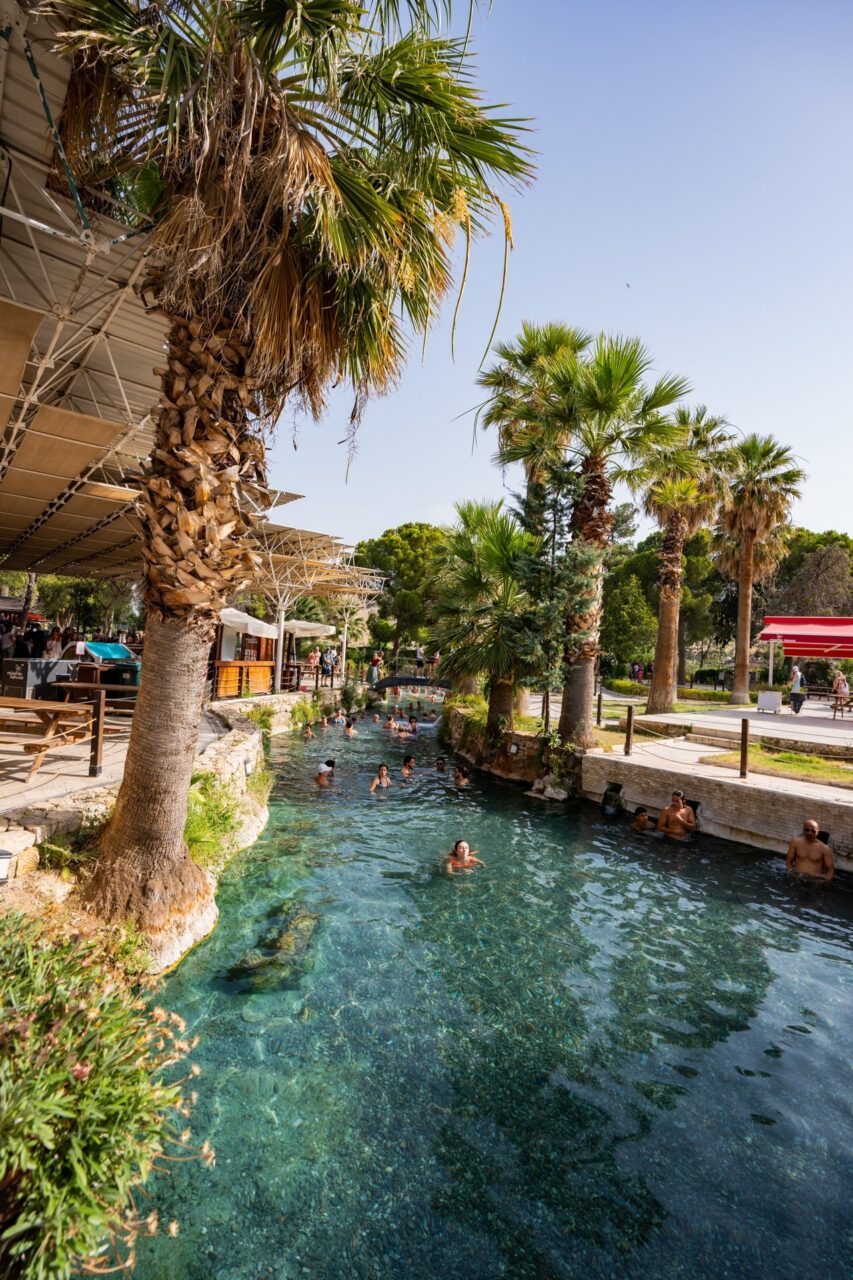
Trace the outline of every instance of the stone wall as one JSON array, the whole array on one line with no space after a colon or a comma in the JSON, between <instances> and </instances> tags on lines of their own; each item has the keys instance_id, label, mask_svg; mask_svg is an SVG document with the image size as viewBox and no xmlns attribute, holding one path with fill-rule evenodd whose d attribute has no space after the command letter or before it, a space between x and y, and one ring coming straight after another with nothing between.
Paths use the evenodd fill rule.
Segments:
<instances>
[{"instance_id":1,"label":"stone wall","mask_svg":"<svg viewBox=\"0 0 853 1280\"><path fill-rule=\"evenodd\" d=\"M98 827L109 815L117 798L118 784L78 792L36 805L24 806L0 816L0 884L34 868L38 862L37 845L54 837L75 835L87 827ZM265 805L257 803L249 790L249 776L265 766L262 733L255 723L238 712L244 704L238 703L236 708L219 709L219 715L230 727L200 754L196 763L196 772L210 772L231 789L238 803L239 826L222 852L221 865L236 852L251 845L265 828L269 815Z\"/></svg>"},{"instance_id":2,"label":"stone wall","mask_svg":"<svg viewBox=\"0 0 853 1280\"><path fill-rule=\"evenodd\" d=\"M531 783L543 774L542 753L542 741L532 733L513 732L505 735L499 747L487 746L483 733L474 728L470 715L465 708L450 707L445 719L445 732L455 752L476 767L504 779Z\"/></svg>"},{"instance_id":3,"label":"stone wall","mask_svg":"<svg viewBox=\"0 0 853 1280\"><path fill-rule=\"evenodd\" d=\"M582 762L582 791L587 798L599 801L610 783L621 784L625 808L630 811L641 803L657 813L668 803L674 786L684 789L688 799L701 802L701 827L708 833L775 852L784 853L792 836L800 832L805 817L815 818L830 835L837 866L853 871L853 794L840 795L837 801L824 798L813 799L796 791L786 792L777 787L763 786L757 774L744 781L735 776L731 780L693 774L680 780L672 769L662 769L622 755L593 752L585 755Z\"/></svg>"},{"instance_id":4,"label":"stone wall","mask_svg":"<svg viewBox=\"0 0 853 1280\"><path fill-rule=\"evenodd\" d=\"M310 693L284 692L286 693L259 695L249 698L224 699L210 704L210 710L233 725L245 720L249 725L254 723L245 713L255 708L271 707L273 714L270 732L274 734L288 731L292 728L291 713L293 707L297 702L310 699ZM332 691L323 691L329 693L330 701L333 696Z\"/></svg>"}]
</instances>

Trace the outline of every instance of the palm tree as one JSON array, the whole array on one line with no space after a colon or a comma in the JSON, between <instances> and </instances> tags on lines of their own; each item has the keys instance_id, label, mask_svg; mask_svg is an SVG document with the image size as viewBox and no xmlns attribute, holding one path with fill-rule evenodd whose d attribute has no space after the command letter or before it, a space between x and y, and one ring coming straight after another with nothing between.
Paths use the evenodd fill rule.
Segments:
<instances>
[{"instance_id":1,"label":"palm tree","mask_svg":"<svg viewBox=\"0 0 853 1280\"><path fill-rule=\"evenodd\" d=\"M731 449L732 476L727 500L721 514L721 531L730 538L729 554L722 557L721 568L738 582L738 609L732 703L749 703L749 656L751 645L753 584L762 576L769 576L775 568L782 550L783 539L779 537L789 518L792 501L799 497L805 473L798 465L791 450L770 435L749 434Z\"/></svg>"},{"instance_id":2,"label":"palm tree","mask_svg":"<svg viewBox=\"0 0 853 1280\"><path fill-rule=\"evenodd\" d=\"M568 457L576 459L581 479L581 490L572 515L572 540L591 554L590 589L582 611L566 616L565 673L559 729L561 740L581 746L593 745L592 712L600 620L604 554L609 541L612 521L610 508L614 478L627 476L626 468L644 463L655 450L674 445L683 431L672 419L664 416L666 410L690 389L684 378L666 374L648 388L644 381L652 360L640 340L600 334L590 354L580 358L561 354L548 364L549 395L543 418L555 430L565 427Z\"/></svg>"},{"instance_id":3,"label":"palm tree","mask_svg":"<svg viewBox=\"0 0 853 1280\"><path fill-rule=\"evenodd\" d=\"M148 227L149 263L142 293L168 320L168 344L159 403L153 415L157 440L142 483L141 513L147 613L144 672L120 794L88 895L106 917L134 916L150 936L182 935L179 945L209 928L216 911L207 879L190 861L182 837L209 647L219 607L250 584L256 571L247 498L265 491L263 428L273 425L290 398L317 416L330 383L348 378L355 390L352 430L368 393L391 387L404 361L406 326L424 331L450 283L452 231L461 227L468 246L496 212L511 227L495 183L525 181L531 170L518 123L483 105L471 78L467 42L436 36L434 27L449 4L381 0L364 10L353 0L198 0L146 6L134 0L51 0L61 48L73 61L61 133L79 183L119 189L133 225Z\"/></svg>"},{"instance_id":4,"label":"palm tree","mask_svg":"<svg viewBox=\"0 0 853 1280\"><path fill-rule=\"evenodd\" d=\"M456 679L487 675L490 682L486 731L491 738L512 725L515 682L525 667L519 651L527 599L519 574L520 562L537 551L537 538L521 529L511 514L503 510L500 502L489 504L467 502L456 505L460 522L448 532L435 611L435 642L442 652L442 673Z\"/></svg>"},{"instance_id":5,"label":"palm tree","mask_svg":"<svg viewBox=\"0 0 853 1280\"><path fill-rule=\"evenodd\" d=\"M704 405L693 410L681 405L675 410L673 421L681 430L681 438L673 448L657 450L647 464L638 468L632 478L632 488L644 490L644 510L665 532L659 554L659 615L653 674L647 708L648 713L672 711L676 699L679 623L682 591L683 553L686 539L712 520L724 496L727 464L732 437L723 418L712 416Z\"/></svg>"},{"instance_id":6,"label":"palm tree","mask_svg":"<svg viewBox=\"0 0 853 1280\"><path fill-rule=\"evenodd\" d=\"M564 430L555 432L547 427L543 415L549 387L548 378L549 363L562 353L578 358L590 346L592 335L580 329L554 322L539 325L523 320L520 334L513 340L496 344L494 351L497 361L479 377L478 385L490 393L482 410L481 422L484 429L496 428L499 448L494 459L503 467L520 461L525 472L527 506L530 506L531 488L542 481L549 463L561 457L566 443Z\"/></svg>"}]
</instances>

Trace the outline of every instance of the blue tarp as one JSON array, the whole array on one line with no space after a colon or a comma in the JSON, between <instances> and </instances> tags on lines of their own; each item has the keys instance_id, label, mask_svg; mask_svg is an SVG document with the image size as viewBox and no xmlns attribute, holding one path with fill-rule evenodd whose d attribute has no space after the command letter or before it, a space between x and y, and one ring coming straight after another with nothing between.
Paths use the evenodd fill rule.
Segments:
<instances>
[{"instance_id":1,"label":"blue tarp","mask_svg":"<svg viewBox=\"0 0 853 1280\"><path fill-rule=\"evenodd\" d=\"M92 655L104 661L111 661L128 660L138 662L138 657L124 645L119 643L91 642L86 641L86 648Z\"/></svg>"}]
</instances>

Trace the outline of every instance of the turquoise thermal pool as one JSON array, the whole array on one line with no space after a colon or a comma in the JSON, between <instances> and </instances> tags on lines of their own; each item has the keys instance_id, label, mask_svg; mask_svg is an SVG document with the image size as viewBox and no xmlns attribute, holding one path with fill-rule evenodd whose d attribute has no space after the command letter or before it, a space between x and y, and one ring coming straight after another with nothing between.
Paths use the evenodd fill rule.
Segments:
<instances>
[{"instance_id":1,"label":"turquoise thermal pool","mask_svg":"<svg viewBox=\"0 0 853 1280\"><path fill-rule=\"evenodd\" d=\"M535 1280L703 1277L713 1280L790 1280L850 1273L853 1262L853 1124L850 1096L853 895L845 889L798 891L784 881L780 860L708 838L686 849L631 834L590 807L544 809L515 789L475 779L463 793L435 769L436 732L423 731L412 746L363 721L355 741L330 728L312 744L274 738L272 820L262 840L232 863L221 883L219 929L171 975L157 1001L180 1012L202 1040L194 1058L202 1068L192 1132L214 1144L217 1165L175 1164L151 1188L161 1221L178 1220L181 1234L140 1244L140 1280ZM466 838L488 864L471 875L442 875L440 858L456 838ZM311 780L318 759L338 759L335 787L323 792ZM388 760L395 786L374 798L367 787L380 759ZM409 749L418 758L414 780L400 783L400 764Z\"/></svg>"}]
</instances>

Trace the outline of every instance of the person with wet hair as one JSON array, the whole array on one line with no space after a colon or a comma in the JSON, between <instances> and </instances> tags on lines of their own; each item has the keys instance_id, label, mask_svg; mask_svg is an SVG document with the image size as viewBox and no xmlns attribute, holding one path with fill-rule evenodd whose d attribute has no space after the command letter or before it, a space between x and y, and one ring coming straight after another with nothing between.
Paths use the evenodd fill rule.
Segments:
<instances>
[{"instance_id":1,"label":"person with wet hair","mask_svg":"<svg viewBox=\"0 0 853 1280\"><path fill-rule=\"evenodd\" d=\"M402 776L407 779L412 776L415 768L415 757L409 753L404 759L402 770Z\"/></svg>"},{"instance_id":2,"label":"person with wet hair","mask_svg":"<svg viewBox=\"0 0 853 1280\"><path fill-rule=\"evenodd\" d=\"M685 841L689 835L696 831L696 818L693 809L685 803L684 794L682 790L674 790L672 794L670 804L662 810L657 823L658 830L671 839Z\"/></svg>"},{"instance_id":3,"label":"person with wet hair","mask_svg":"<svg viewBox=\"0 0 853 1280\"><path fill-rule=\"evenodd\" d=\"M457 786L461 788L466 787L471 783L467 769L463 766L456 766L454 770L454 780Z\"/></svg>"},{"instance_id":4,"label":"person with wet hair","mask_svg":"<svg viewBox=\"0 0 853 1280\"><path fill-rule=\"evenodd\" d=\"M633 830L640 832L650 831L653 826L652 820L646 807L642 806L635 808L633 821L631 825Z\"/></svg>"},{"instance_id":5,"label":"person with wet hair","mask_svg":"<svg viewBox=\"0 0 853 1280\"><path fill-rule=\"evenodd\" d=\"M479 866L485 866L484 862L476 856L476 851L471 850L467 840L457 840L445 860L444 868L447 873L451 875L462 873L469 873Z\"/></svg>"},{"instance_id":6,"label":"person with wet hair","mask_svg":"<svg viewBox=\"0 0 853 1280\"><path fill-rule=\"evenodd\" d=\"M370 793L373 794L379 789L386 789L391 787L392 785L387 764L383 762L378 765L377 773L370 785Z\"/></svg>"}]
</instances>

